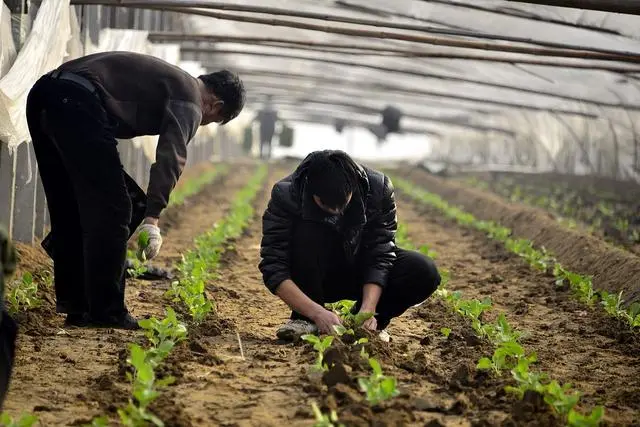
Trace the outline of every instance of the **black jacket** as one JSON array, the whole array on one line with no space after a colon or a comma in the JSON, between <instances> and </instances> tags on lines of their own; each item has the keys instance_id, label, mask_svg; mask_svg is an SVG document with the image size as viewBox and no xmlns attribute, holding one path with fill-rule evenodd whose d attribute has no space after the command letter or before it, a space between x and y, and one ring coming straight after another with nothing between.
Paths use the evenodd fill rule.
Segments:
<instances>
[{"instance_id":1,"label":"black jacket","mask_svg":"<svg viewBox=\"0 0 640 427\"><path fill-rule=\"evenodd\" d=\"M261 261L259 265L265 285L273 294L284 280L291 278L289 269L291 240L293 227L297 220L326 221L343 235L345 255L348 259L358 259L359 264L364 270L364 283L375 283L384 288L386 284L388 273L395 259L395 235L397 228L396 209L393 186L389 178L382 173L360 165L360 184L341 220L341 226L328 222L327 218L317 214L317 207L305 189L306 172L310 163L318 156L326 155L327 151L318 151L308 155L293 173L276 183L272 189L271 198L263 215L263 235L261 245Z\"/></svg>"}]
</instances>

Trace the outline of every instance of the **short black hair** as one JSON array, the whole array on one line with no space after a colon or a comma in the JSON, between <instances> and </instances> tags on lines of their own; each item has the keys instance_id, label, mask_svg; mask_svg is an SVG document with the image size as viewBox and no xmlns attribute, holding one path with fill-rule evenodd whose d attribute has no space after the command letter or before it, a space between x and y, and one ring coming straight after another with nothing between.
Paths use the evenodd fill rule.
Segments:
<instances>
[{"instance_id":1,"label":"short black hair","mask_svg":"<svg viewBox=\"0 0 640 427\"><path fill-rule=\"evenodd\" d=\"M204 82L206 87L225 103L224 104L221 111L223 116L223 122L220 124L225 124L237 117L244 107L246 97L244 85L237 75L228 70L225 69L197 77Z\"/></svg>"},{"instance_id":2,"label":"short black hair","mask_svg":"<svg viewBox=\"0 0 640 427\"><path fill-rule=\"evenodd\" d=\"M318 196L323 204L332 209L341 209L345 207L349 195L355 193L358 187L360 174L358 166L348 154L339 150L327 150L311 160L307 173L307 182L308 190L314 195Z\"/></svg>"}]
</instances>

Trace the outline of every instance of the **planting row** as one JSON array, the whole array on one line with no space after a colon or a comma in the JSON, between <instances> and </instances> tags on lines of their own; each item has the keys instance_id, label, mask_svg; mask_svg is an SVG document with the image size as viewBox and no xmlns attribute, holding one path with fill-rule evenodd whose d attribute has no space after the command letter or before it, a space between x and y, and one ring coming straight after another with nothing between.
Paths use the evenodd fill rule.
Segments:
<instances>
[{"instance_id":1,"label":"planting row","mask_svg":"<svg viewBox=\"0 0 640 427\"><path fill-rule=\"evenodd\" d=\"M596 407L587 416L575 410L580 398L580 392L572 389L570 384L561 385L555 380L551 380L548 375L542 372L535 372L529 367L538 360L535 353L527 354L521 343L525 333L517 330L509 323L504 313L500 313L494 322L486 322L483 317L492 307L491 298L465 300L461 291L452 291L447 288L450 273L443 271L441 285L434 295L443 300L453 312L467 319L477 337L491 343L495 349L491 357L482 357L477 361L476 370L490 371L493 376L500 377L504 371L509 371L517 386L506 386L504 391L514 394L518 399L523 399L527 393L538 393L557 415L561 417L570 426L598 426L604 414L604 407ZM434 258L434 253L425 245L417 247L409 240L406 226L401 226L398 231L396 239L398 245L407 249L417 250ZM446 336L450 333L450 329L445 327L440 332Z\"/></svg>"},{"instance_id":2,"label":"planting row","mask_svg":"<svg viewBox=\"0 0 640 427\"><path fill-rule=\"evenodd\" d=\"M246 228L253 216L252 204L262 186L267 173L267 167L262 165L255 172L245 187L238 192L225 218L214 225L213 229L196 239L195 248L186 253L178 267L179 279L173 282L166 295L174 303L180 302L182 310L190 314L189 325L200 324L214 308L213 302L208 299L206 293L206 284L214 278L219 265L221 255L228 249L231 242L240 236ZM149 407L159 396L162 389L173 382L174 378L170 376L158 379L155 372L177 344L186 339L188 331L186 323L179 320L174 309L167 307L164 319L150 318L139 322L145 333L149 345L146 349L136 344L129 345L129 356L126 361L130 366L131 372L127 372L127 377L131 384L131 397L127 406L118 410L119 421L126 426L140 426L150 422L157 426L163 426L164 422L151 412ZM91 426L105 426L109 423L107 417L100 417L93 420ZM140 238L138 243L144 246L144 238Z\"/></svg>"},{"instance_id":3,"label":"planting row","mask_svg":"<svg viewBox=\"0 0 640 427\"><path fill-rule=\"evenodd\" d=\"M566 182L556 182L545 184L532 182L521 178L505 176L495 180L482 180L476 177L469 177L463 181L468 184L483 189L487 189L513 202L518 202L542 208L557 215L559 221L568 227L574 228L579 225L593 234L621 247L640 253L640 222L638 218L639 205L637 200L623 198L616 194L603 193L594 189L573 190Z\"/></svg>"},{"instance_id":4,"label":"planting row","mask_svg":"<svg viewBox=\"0 0 640 427\"><path fill-rule=\"evenodd\" d=\"M569 286L573 291L578 299L589 306L593 306L598 300L607 313L623 321L631 328L640 328L640 303L634 303L624 310L622 293L612 294L602 290L598 291L593 288L592 278L567 270L543 247L538 250L530 240L513 237L510 229L490 221L482 221L477 219L471 214L457 207L449 205L444 199L437 195L426 191L405 180L396 177L394 180L396 187L415 200L433 207L462 226L474 228L483 232L490 238L503 243L506 249L524 259L531 267L555 277L557 286Z\"/></svg>"}]
</instances>

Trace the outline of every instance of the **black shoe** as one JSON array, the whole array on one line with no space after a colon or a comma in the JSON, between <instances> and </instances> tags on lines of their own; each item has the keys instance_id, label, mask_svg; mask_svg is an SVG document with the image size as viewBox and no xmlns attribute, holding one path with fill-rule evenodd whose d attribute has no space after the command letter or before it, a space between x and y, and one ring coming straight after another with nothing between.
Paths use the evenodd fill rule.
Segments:
<instances>
[{"instance_id":1,"label":"black shoe","mask_svg":"<svg viewBox=\"0 0 640 427\"><path fill-rule=\"evenodd\" d=\"M127 312L123 314L119 315L115 315L103 317L102 316L98 317L92 316L90 320L90 326L102 328L110 328L132 330L136 330L140 329L140 327L137 320Z\"/></svg>"},{"instance_id":2,"label":"black shoe","mask_svg":"<svg viewBox=\"0 0 640 427\"><path fill-rule=\"evenodd\" d=\"M64 324L66 326L86 327L89 323L89 318L87 313L69 313L66 317Z\"/></svg>"}]
</instances>

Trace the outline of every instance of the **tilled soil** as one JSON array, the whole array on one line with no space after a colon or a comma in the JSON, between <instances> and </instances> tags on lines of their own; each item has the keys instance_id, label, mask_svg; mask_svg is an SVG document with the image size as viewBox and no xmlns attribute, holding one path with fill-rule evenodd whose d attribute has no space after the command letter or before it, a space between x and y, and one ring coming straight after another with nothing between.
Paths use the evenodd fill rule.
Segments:
<instances>
[{"instance_id":1,"label":"tilled soil","mask_svg":"<svg viewBox=\"0 0 640 427\"><path fill-rule=\"evenodd\" d=\"M458 228L431 208L416 205L401 196L399 204L399 219L407 224L410 238L416 244L427 244L438 253L437 264L451 271L450 289L462 291L465 298L492 298L494 316L503 311L511 324L528 335L523 342L526 350L537 352L539 362L537 367L559 381L571 383L584 393L581 406L591 408L596 405L604 405L611 425L629 425L640 422L639 414L640 388L631 379L640 374L639 338L628 332L628 328L607 317L599 308L592 309L575 300L567 288L557 288L552 277L534 270L518 257L507 252L501 244L489 241L482 233ZM429 310L428 306L421 309L421 314Z\"/></svg>"},{"instance_id":2,"label":"tilled soil","mask_svg":"<svg viewBox=\"0 0 640 427\"><path fill-rule=\"evenodd\" d=\"M25 412L32 412L40 417L42 425L79 425L100 414L113 414L116 407L124 405L130 394L129 386L122 372L118 372L119 361L126 359L128 342L145 343L141 333L110 329L63 328L64 316L55 313L55 301L52 288L45 288L43 294L45 302L41 308L21 313L17 316L20 327L17 343L16 360L9 393L3 409L15 415ZM179 208L194 212L184 215L167 212L171 216L181 217L179 226L165 228L164 217L159 223L164 235L163 251L151 264L162 267L170 267L175 263L180 253L192 247L193 238L209 229L215 221L221 218L235 192L242 187L250 175L252 169L245 166L236 166L234 172L210 185L200 194L193 197L188 206ZM166 300L162 298L163 289L167 290L168 282L158 284L127 279L127 304L134 316L162 315ZM32 259L40 260L36 268L46 265L46 257L37 247L19 251L30 256L20 258L20 272L30 270Z\"/></svg>"},{"instance_id":3,"label":"tilled soil","mask_svg":"<svg viewBox=\"0 0 640 427\"><path fill-rule=\"evenodd\" d=\"M159 371L159 376L172 375L177 379L151 408L170 426L313 426L310 402L316 401L323 410L336 409L342 422L350 426L560 426L545 404L531 399L519 403L502 391L509 375L496 379L473 369L478 359L494 351L488 344L474 337L470 326L435 298L393 320L390 329L392 343L382 343L373 336L366 350L382 363L383 373L396 377L401 395L376 407L370 407L357 387L357 378L370 372L355 346L337 343L326 357L336 362L335 367L321 378L309 370L316 357L308 345L278 342L274 330L289 317L290 310L264 287L258 267L262 215L270 193L270 185L291 171L275 164L257 201L253 224L225 255L217 278L207 289L217 308L204 325L190 326L188 339L176 347ZM551 278L538 274L479 235L454 226L433 212L426 212L399 197L399 221L407 223L411 238L416 244L427 243L438 252L437 264L452 271L451 288L462 290L467 298L492 296L496 310L506 312L511 324L531 334L524 342L526 348L538 352L541 368L560 381L570 381L586 393L584 405L605 404L611 425L631 425L638 410L639 392L634 382L638 374L637 343L617 325L573 301L568 292L555 289ZM125 403L131 392L125 378L128 342L144 342L142 334L118 331L71 329L59 334L63 319L53 315L46 317L53 325L42 329L42 335L20 335L18 362L6 408L13 414L35 410L45 425L78 425L100 414L115 415L115 409ZM209 229L226 211L235 192L247 181L253 167L234 167L228 176L204 189L177 212L166 216L164 246L154 265L170 268L191 245L193 238ZM170 281L144 282L131 279L127 297L134 315L161 315L168 302L163 295ZM440 331L444 326L453 330L446 339Z\"/></svg>"}]
</instances>

